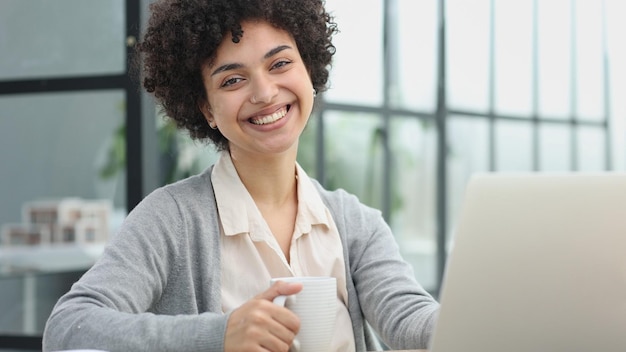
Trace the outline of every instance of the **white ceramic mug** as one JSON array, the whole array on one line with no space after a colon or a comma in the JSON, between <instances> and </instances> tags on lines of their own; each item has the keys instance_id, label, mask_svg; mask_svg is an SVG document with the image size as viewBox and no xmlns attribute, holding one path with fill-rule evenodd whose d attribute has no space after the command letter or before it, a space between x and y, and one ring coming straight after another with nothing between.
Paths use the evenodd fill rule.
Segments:
<instances>
[{"instance_id":1,"label":"white ceramic mug","mask_svg":"<svg viewBox=\"0 0 626 352\"><path fill-rule=\"evenodd\" d=\"M336 279L333 277L284 277L280 278L273 278L270 283L273 284L278 281L303 283L303 288L298 294L287 296L282 295L275 298L273 303L284 306L293 311L300 319L300 329L292 345L291 351L306 352L312 352L329 351L334 333L336 317L337 291L336 286Z\"/></svg>"}]
</instances>

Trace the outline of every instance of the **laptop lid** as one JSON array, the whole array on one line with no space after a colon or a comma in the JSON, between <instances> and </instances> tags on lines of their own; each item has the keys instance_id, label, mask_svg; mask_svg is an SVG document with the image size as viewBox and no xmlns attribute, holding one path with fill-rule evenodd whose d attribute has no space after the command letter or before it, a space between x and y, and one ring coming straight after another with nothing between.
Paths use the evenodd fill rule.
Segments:
<instances>
[{"instance_id":1,"label":"laptop lid","mask_svg":"<svg viewBox=\"0 0 626 352\"><path fill-rule=\"evenodd\" d=\"M468 184L452 248L448 260L440 298L441 310L431 345L431 352L602 351L626 351L626 174L614 173L585 174L581 173L557 174L530 173L526 174L476 174Z\"/></svg>"}]
</instances>

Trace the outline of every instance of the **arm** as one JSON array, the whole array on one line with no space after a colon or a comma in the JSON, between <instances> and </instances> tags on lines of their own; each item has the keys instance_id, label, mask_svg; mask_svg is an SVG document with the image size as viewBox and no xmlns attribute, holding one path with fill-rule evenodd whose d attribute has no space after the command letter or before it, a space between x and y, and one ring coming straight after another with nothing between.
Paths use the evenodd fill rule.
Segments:
<instances>
[{"instance_id":1,"label":"arm","mask_svg":"<svg viewBox=\"0 0 626 352\"><path fill-rule=\"evenodd\" d=\"M397 349L426 348L433 331L439 305L421 286L415 279L412 267L402 258L397 244L389 227L384 220L379 211L360 204L355 197L344 194L342 220L347 240L350 271L360 306L366 320L390 347Z\"/></svg>"},{"instance_id":2,"label":"arm","mask_svg":"<svg viewBox=\"0 0 626 352\"><path fill-rule=\"evenodd\" d=\"M167 192L158 191L151 194L129 214L121 230L113 239L97 263L57 303L46 325L43 341L43 350L55 350L75 348L96 348L111 351L222 351L224 334L228 316L218 313L199 312L193 298L193 287L180 288L181 304L177 308L163 301L164 292L174 276L191 276L186 262L191 254L185 247L188 229L177 203Z\"/></svg>"}]
</instances>

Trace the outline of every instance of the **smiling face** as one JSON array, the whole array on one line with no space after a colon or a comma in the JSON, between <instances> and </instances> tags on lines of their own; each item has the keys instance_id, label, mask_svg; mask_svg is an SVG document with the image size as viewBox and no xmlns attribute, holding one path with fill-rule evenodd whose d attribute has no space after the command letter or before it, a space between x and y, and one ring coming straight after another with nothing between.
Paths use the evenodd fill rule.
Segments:
<instances>
[{"instance_id":1,"label":"smiling face","mask_svg":"<svg viewBox=\"0 0 626 352\"><path fill-rule=\"evenodd\" d=\"M306 124L313 107L314 96L311 80L293 38L288 32L276 28L265 22L242 22L243 35L238 43L233 43L230 36L226 36L218 48L215 58L210 65L205 65L202 70L203 80L208 99L200 106L210 126L217 126L222 134L228 139L230 152L232 156L282 153L288 151L296 152L298 139Z\"/></svg>"}]
</instances>

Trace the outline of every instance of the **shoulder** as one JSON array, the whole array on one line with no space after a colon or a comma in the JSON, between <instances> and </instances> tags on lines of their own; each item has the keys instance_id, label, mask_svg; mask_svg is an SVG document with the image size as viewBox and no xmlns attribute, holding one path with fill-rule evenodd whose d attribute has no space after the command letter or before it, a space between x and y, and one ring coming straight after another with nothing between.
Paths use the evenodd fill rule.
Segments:
<instances>
[{"instance_id":1,"label":"shoulder","mask_svg":"<svg viewBox=\"0 0 626 352\"><path fill-rule=\"evenodd\" d=\"M162 234L161 238L177 238L177 241L197 233L215 232L219 229L216 224L217 215L217 209L210 179L210 170L199 174L155 189L142 200L127 216L120 232L130 232L135 236L139 235L153 238L156 233Z\"/></svg>"},{"instance_id":2,"label":"shoulder","mask_svg":"<svg viewBox=\"0 0 626 352\"><path fill-rule=\"evenodd\" d=\"M211 172L214 166L210 166L200 174L194 175L164 186L163 186L155 191L161 190L170 194L175 197L180 196L204 196L208 194L213 194L213 190L211 180Z\"/></svg>"},{"instance_id":3,"label":"shoulder","mask_svg":"<svg viewBox=\"0 0 626 352\"><path fill-rule=\"evenodd\" d=\"M175 182L158 188L152 191L144 200L147 201L172 202L180 206L184 204L188 207L192 207L200 205L206 206L206 204L214 202L214 195L211 180L211 174L212 166L201 173Z\"/></svg>"},{"instance_id":4,"label":"shoulder","mask_svg":"<svg viewBox=\"0 0 626 352\"><path fill-rule=\"evenodd\" d=\"M138 220L143 222L148 221L153 221L156 217L162 221L178 223L196 218L194 215L200 212L207 212L216 211L215 199L210 179L210 168L200 174L183 179L174 183L162 186L151 191L129 214L128 218Z\"/></svg>"},{"instance_id":5,"label":"shoulder","mask_svg":"<svg viewBox=\"0 0 626 352\"><path fill-rule=\"evenodd\" d=\"M347 227L353 227L360 224L362 226L373 222L377 222L382 219L382 214L379 210L362 203L357 196L342 189L329 190L325 188L316 180L312 179L313 184L317 189L323 202L324 202L332 214L334 219L338 226L343 225Z\"/></svg>"}]
</instances>

